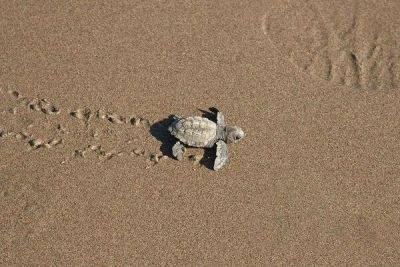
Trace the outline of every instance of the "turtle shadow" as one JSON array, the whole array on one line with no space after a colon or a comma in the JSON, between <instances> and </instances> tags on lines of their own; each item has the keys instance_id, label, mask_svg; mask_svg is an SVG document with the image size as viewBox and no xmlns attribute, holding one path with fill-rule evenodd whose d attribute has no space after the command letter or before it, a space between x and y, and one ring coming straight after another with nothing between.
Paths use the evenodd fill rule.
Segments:
<instances>
[{"instance_id":1,"label":"turtle shadow","mask_svg":"<svg viewBox=\"0 0 400 267\"><path fill-rule=\"evenodd\" d=\"M214 146L211 148L206 148L205 147L203 156L199 163L204 166L210 170L214 170L214 164L216 156L216 147Z\"/></svg>"},{"instance_id":2,"label":"turtle shadow","mask_svg":"<svg viewBox=\"0 0 400 267\"><path fill-rule=\"evenodd\" d=\"M203 157L200 161L199 163L204 166L211 170L214 170L214 164L216 157L216 147L214 146L211 148L205 148L204 151ZM220 111L215 107L211 107L207 109L209 110L197 109L202 113L202 117L204 117L212 121L216 122L217 120L217 113Z\"/></svg>"},{"instance_id":3,"label":"turtle shadow","mask_svg":"<svg viewBox=\"0 0 400 267\"><path fill-rule=\"evenodd\" d=\"M156 122L150 126L150 134L154 137L159 141L161 142L160 150L162 154L174 159L174 157L172 153L172 148L176 141L176 139L169 133L168 128L170 124L174 121L174 115L171 115L166 118Z\"/></svg>"},{"instance_id":4,"label":"turtle shadow","mask_svg":"<svg viewBox=\"0 0 400 267\"><path fill-rule=\"evenodd\" d=\"M204 117L212 121L216 122L217 120L217 114L219 111L218 109L214 107L210 107L210 108L207 109L209 110L197 109L202 113L202 117Z\"/></svg>"},{"instance_id":5,"label":"turtle shadow","mask_svg":"<svg viewBox=\"0 0 400 267\"><path fill-rule=\"evenodd\" d=\"M170 115L166 118L156 122L150 126L150 134L154 137L161 142L160 149L161 153L167 156L172 159L176 159L175 158L172 153L172 149L173 145L177 142L176 138L172 136L168 130L168 128L174 120L174 115ZM200 164L211 170L213 170L215 158L216 158L216 148L215 146L211 148L205 148L203 156L199 163ZM219 110L213 107L212 107L208 110L203 110L199 109L202 113L202 117L208 118L213 121L216 121L216 114Z\"/></svg>"}]
</instances>

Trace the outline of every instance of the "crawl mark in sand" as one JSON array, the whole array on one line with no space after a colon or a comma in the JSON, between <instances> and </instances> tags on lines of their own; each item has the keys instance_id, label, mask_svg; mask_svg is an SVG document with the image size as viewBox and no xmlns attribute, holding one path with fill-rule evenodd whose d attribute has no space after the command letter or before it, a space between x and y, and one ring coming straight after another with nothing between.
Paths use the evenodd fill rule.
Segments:
<instances>
[{"instance_id":1,"label":"crawl mark in sand","mask_svg":"<svg viewBox=\"0 0 400 267\"><path fill-rule=\"evenodd\" d=\"M13 89L7 90L0 87L0 107L3 111L0 120L0 142L21 142L27 146L26 152L45 153L62 153L60 162L64 164L71 163L75 160L90 159L96 159L101 163L116 157L139 158L144 158L144 166L148 168L157 164L169 157L159 151L159 143L150 135L149 130L152 123L149 119L134 115L122 115L112 112L86 107L74 109L62 108L46 99L40 98L28 98L23 96L20 91ZM59 147L63 149L52 150Z\"/></svg>"},{"instance_id":2,"label":"crawl mark in sand","mask_svg":"<svg viewBox=\"0 0 400 267\"><path fill-rule=\"evenodd\" d=\"M262 18L262 31L269 39L279 53L284 57L289 57L289 60L309 75L320 78L336 85L345 85L352 88L369 89L391 89L400 87L400 59L399 32L391 31L377 13L375 19L371 20L371 16L367 16L368 12L363 12L369 5L361 5L356 1L335 1L330 4L314 4L310 1L277 1L269 6L268 12ZM321 13L329 15L320 17ZM369 7L370 12L374 7Z\"/></svg>"},{"instance_id":3,"label":"crawl mark in sand","mask_svg":"<svg viewBox=\"0 0 400 267\"><path fill-rule=\"evenodd\" d=\"M14 98L18 106L26 106L31 110L37 111L41 112L45 114L57 114L61 111L60 110L57 106L53 104L46 99L32 98L28 98L23 96L17 91L12 89L8 89L7 92L10 96ZM15 106L14 109L16 109ZM16 113L15 111L14 114Z\"/></svg>"}]
</instances>

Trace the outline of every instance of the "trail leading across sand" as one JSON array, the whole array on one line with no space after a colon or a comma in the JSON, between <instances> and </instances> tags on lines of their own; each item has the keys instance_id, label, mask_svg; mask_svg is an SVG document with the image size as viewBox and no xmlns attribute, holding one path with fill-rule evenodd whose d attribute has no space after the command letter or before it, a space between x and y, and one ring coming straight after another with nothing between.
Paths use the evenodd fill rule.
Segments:
<instances>
[{"instance_id":1,"label":"trail leading across sand","mask_svg":"<svg viewBox=\"0 0 400 267\"><path fill-rule=\"evenodd\" d=\"M0 128L0 140L11 142L16 141L24 143L27 147L27 152L34 150L53 149L63 147L63 151L69 151L62 163L63 163L93 155L100 161L111 160L113 157L127 155L145 157L154 164L169 157L155 150L148 141L152 138L149 132L150 127L152 123L147 119L139 116L125 116L114 113L88 107L73 109L66 109L54 104L47 99L39 98L31 98L23 96L19 90L0 88L0 105L2 112Z\"/></svg>"}]
</instances>

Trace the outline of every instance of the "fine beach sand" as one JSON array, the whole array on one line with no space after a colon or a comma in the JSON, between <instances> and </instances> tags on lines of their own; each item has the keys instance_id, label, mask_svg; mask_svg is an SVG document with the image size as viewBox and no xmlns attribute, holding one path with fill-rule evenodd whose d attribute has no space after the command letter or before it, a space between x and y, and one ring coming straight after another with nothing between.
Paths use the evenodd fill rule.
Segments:
<instances>
[{"instance_id":1,"label":"fine beach sand","mask_svg":"<svg viewBox=\"0 0 400 267\"><path fill-rule=\"evenodd\" d=\"M340 265L400 265L400 15L400 2L395 0L285 1L126 1L81 1L2 1L0 11L0 265ZM241 142L229 146L230 162L220 171L209 170L213 152L189 148L182 162L172 159L169 153L173 140L165 131L170 114L199 115L209 107L216 107L224 113L227 121L243 128L247 135Z\"/></svg>"}]
</instances>

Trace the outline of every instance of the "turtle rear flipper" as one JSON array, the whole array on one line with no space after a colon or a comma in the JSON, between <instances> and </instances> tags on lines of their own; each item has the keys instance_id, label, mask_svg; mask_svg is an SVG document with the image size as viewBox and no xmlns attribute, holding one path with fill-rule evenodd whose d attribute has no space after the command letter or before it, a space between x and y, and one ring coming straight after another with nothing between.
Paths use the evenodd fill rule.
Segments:
<instances>
[{"instance_id":1,"label":"turtle rear flipper","mask_svg":"<svg viewBox=\"0 0 400 267\"><path fill-rule=\"evenodd\" d=\"M182 119L182 117L178 115L172 115L173 120L177 121L181 119Z\"/></svg>"},{"instance_id":2,"label":"turtle rear flipper","mask_svg":"<svg viewBox=\"0 0 400 267\"><path fill-rule=\"evenodd\" d=\"M214 164L214 170L218 170L224 166L228 161L228 151L227 144L223 141L221 140L216 143L217 146L216 151L216 158Z\"/></svg>"},{"instance_id":3,"label":"turtle rear flipper","mask_svg":"<svg viewBox=\"0 0 400 267\"><path fill-rule=\"evenodd\" d=\"M186 149L184 145L182 145L179 141L175 143L175 144L172 148L172 153L175 158L179 161L182 160Z\"/></svg>"},{"instance_id":4,"label":"turtle rear flipper","mask_svg":"<svg viewBox=\"0 0 400 267\"><path fill-rule=\"evenodd\" d=\"M173 133L174 129L174 125L180 121L183 118L177 115L172 115L171 114L170 119L172 118L172 121L169 127L168 126L168 131L171 133Z\"/></svg>"}]
</instances>

